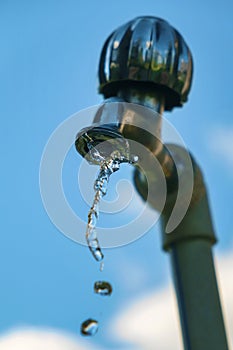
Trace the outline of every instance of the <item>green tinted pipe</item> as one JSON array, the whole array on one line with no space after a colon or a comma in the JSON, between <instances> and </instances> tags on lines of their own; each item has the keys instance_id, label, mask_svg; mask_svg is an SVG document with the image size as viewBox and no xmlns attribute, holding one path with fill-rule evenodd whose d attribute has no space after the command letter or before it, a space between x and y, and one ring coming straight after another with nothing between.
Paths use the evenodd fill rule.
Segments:
<instances>
[{"instance_id":1,"label":"green tinted pipe","mask_svg":"<svg viewBox=\"0 0 233 350\"><path fill-rule=\"evenodd\" d=\"M199 168L192 158L194 171L194 186L192 199L188 211L180 224L169 234L165 233L166 228L171 212L172 203L174 203L174 193L168 193L167 203L163 212L161 222L162 229L163 249L170 254L172 266L175 287L179 309L184 346L185 350L228 350L227 340L219 295L212 252L212 247L216 240L211 218L205 184Z\"/></svg>"}]
</instances>

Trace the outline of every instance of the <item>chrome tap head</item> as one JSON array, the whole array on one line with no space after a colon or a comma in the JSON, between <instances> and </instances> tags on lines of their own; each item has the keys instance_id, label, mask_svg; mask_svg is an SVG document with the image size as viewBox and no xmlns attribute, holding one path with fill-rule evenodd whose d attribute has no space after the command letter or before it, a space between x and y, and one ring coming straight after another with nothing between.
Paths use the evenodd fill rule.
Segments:
<instances>
[{"instance_id":1,"label":"chrome tap head","mask_svg":"<svg viewBox=\"0 0 233 350\"><path fill-rule=\"evenodd\" d=\"M122 96L121 91L130 88L137 88L154 91L163 95L165 99L164 110L170 110L174 107L180 106L187 101L188 94L190 90L192 79L193 63L191 53L186 43L180 33L167 22L159 18L150 16L138 17L115 30L108 38L103 47L100 59L99 68L99 90L106 98L114 96Z\"/></svg>"}]
</instances>

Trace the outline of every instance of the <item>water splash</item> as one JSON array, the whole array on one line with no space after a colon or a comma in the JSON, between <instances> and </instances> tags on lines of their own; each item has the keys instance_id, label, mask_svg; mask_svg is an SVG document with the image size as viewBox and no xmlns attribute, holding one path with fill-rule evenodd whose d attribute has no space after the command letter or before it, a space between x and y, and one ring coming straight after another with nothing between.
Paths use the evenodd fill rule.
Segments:
<instances>
[{"instance_id":1,"label":"water splash","mask_svg":"<svg viewBox=\"0 0 233 350\"><path fill-rule=\"evenodd\" d=\"M94 258L98 261L102 261L104 257L98 240L96 228L96 224L99 217L99 205L101 198L107 194L108 187L108 183L111 175L115 172L119 170L122 163L127 163L132 164L138 161L138 156L131 156L133 157L123 155L117 150L112 152L109 157L106 158L102 156L99 150L93 145L93 141L89 135L85 134L87 142L87 146L89 150L89 155L93 161L100 163L100 169L97 177L95 181L94 186L95 193L93 203L88 214L88 219L86 231L86 240L89 248Z\"/></svg>"},{"instance_id":2,"label":"water splash","mask_svg":"<svg viewBox=\"0 0 233 350\"><path fill-rule=\"evenodd\" d=\"M96 283L95 281L94 288L94 292L102 296L110 296L112 293L112 287L110 283L105 281L97 281Z\"/></svg>"},{"instance_id":3,"label":"water splash","mask_svg":"<svg viewBox=\"0 0 233 350\"><path fill-rule=\"evenodd\" d=\"M88 319L81 324L81 334L87 336L92 336L96 334L98 330L98 321L95 320L90 318L91 319Z\"/></svg>"}]
</instances>

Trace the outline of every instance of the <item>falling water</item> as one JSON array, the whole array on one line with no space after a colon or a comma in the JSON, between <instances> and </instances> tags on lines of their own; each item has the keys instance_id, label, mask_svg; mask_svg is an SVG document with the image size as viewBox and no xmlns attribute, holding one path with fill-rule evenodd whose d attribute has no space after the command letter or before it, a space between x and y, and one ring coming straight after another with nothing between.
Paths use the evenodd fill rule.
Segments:
<instances>
[{"instance_id":1,"label":"falling water","mask_svg":"<svg viewBox=\"0 0 233 350\"><path fill-rule=\"evenodd\" d=\"M93 203L88 214L88 221L86 231L86 240L89 248L92 254L97 261L101 261L104 257L100 247L99 242L97 237L96 226L96 222L99 216L99 204L102 197L106 195L107 191L108 182L111 174L119 169L120 165L120 159L115 156L116 155L111 155L111 158L102 162L100 168L97 178L95 181L94 186L95 194L94 198Z\"/></svg>"},{"instance_id":2,"label":"falling water","mask_svg":"<svg viewBox=\"0 0 233 350\"><path fill-rule=\"evenodd\" d=\"M81 326L81 333L82 335L91 336L95 335L98 330L98 321L95 320L90 318L83 322Z\"/></svg>"},{"instance_id":3,"label":"falling water","mask_svg":"<svg viewBox=\"0 0 233 350\"><path fill-rule=\"evenodd\" d=\"M109 178L112 174L120 169L120 164L125 163L132 164L138 161L138 156L130 156L128 140L122 139L115 141L110 145L117 144L121 144L121 147L115 147L116 150L112 151L109 156L104 155L95 147L93 139L86 133L82 136L85 138L89 151L88 155L91 163L99 164L100 168L96 179L94 183L94 189L95 193L93 202L88 215L88 220L86 230L86 240L89 248L94 258L101 263L100 268L101 272L103 269L103 261L104 256L101 249L97 235L96 226L99 215L99 206L101 198L107 194ZM98 321L92 319L88 319L81 324L81 334L91 336L95 335L98 330ZM110 296L112 293L112 287L110 283L105 281L97 281L94 285L94 293L104 296ZM124 144L124 154L117 149L121 149L123 142Z\"/></svg>"},{"instance_id":4,"label":"falling water","mask_svg":"<svg viewBox=\"0 0 233 350\"><path fill-rule=\"evenodd\" d=\"M110 296L112 293L112 287L110 283L105 281L97 281L96 283L95 281L94 288L94 292L100 295L105 296Z\"/></svg>"},{"instance_id":5,"label":"falling water","mask_svg":"<svg viewBox=\"0 0 233 350\"><path fill-rule=\"evenodd\" d=\"M120 169L120 163L127 163L132 164L138 161L138 157L136 156L128 157L124 156L117 150L114 151L106 158L103 157L95 146L93 146L93 141L88 134L84 134L87 141L87 145L91 157L95 162L99 162L100 168L98 175L95 181L94 186L95 193L93 203L88 214L88 219L86 231L86 240L89 248L92 254L97 261L102 261L104 257L98 240L96 228L97 219L99 218L99 205L101 198L107 194L108 186L109 179L112 174Z\"/></svg>"}]
</instances>

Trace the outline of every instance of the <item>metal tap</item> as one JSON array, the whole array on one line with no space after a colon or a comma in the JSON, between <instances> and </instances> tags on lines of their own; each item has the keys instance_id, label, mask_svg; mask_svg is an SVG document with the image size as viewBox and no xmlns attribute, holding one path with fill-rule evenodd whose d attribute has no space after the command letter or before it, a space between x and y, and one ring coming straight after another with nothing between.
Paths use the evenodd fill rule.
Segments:
<instances>
[{"instance_id":1,"label":"metal tap","mask_svg":"<svg viewBox=\"0 0 233 350\"><path fill-rule=\"evenodd\" d=\"M161 141L162 114L164 110L170 111L175 107L181 107L186 100L191 87L193 66L192 56L186 43L178 31L165 21L155 17L148 16L137 18L120 27L109 36L105 43L101 54L99 68L99 90L104 96L105 100L96 113L92 125L80 131L76 139L76 150L88 160L94 162L89 156L88 140L92 140L95 146L99 147L102 157L108 157L114 149L119 149L122 155L135 152L135 143L143 145L148 152L140 153L140 147L135 153L139 152L139 158L134 175L134 181L137 192L157 210L157 202L160 195L157 179L157 170L153 166L153 157L157 159L165 175L167 187L167 197L161 218L163 249L170 253L182 329L184 346L185 350L228 350L225 330L211 249L216 240L209 208L207 193L201 170L191 155L184 149L176 145L168 148ZM182 205L187 193L186 189L187 179L189 175L185 160L187 153L192 159L193 187L187 211L182 220L173 229L169 235L166 230L174 205ZM178 196L178 190L181 186L177 172L177 167L182 168L184 194L183 198ZM178 154L178 163L173 161L174 154Z\"/></svg>"},{"instance_id":2,"label":"metal tap","mask_svg":"<svg viewBox=\"0 0 233 350\"><path fill-rule=\"evenodd\" d=\"M140 194L146 199L148 186L150 182L150 187L155 189L150 201L152 206L156 207L157 200L152 200L158 197L157 186L153 186L155 179L151 164L155 155L165 173L168 188L176 187L177 181L176 171L173 160L168 151L161 141L162 115L164 110L170 111L175 107L181 107L186 100L191 87L193 64L191 52L179 32L166 21L156 17L144 16L138 17L115 30L106 40L101 53L99 67L99 92L104 95L105 99L94 117L93 124L78 133L75 144L77 151L89 161L95 162L88 157L87 136L93 140L95 146L99 145L103 157L107 157L113 149L120 149L121 153L126 152L127 147L124 141L127 139L130 144L131 152L136 153L135 146L130 140L135 141L145 146L149 151L140 156L136 166L134 178L135 184ZM136 111L128 103L145 107Z\"/></svg>"}]
</instances>

